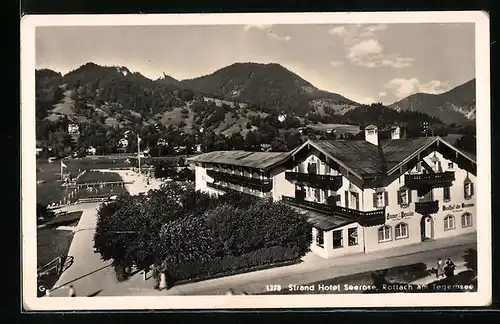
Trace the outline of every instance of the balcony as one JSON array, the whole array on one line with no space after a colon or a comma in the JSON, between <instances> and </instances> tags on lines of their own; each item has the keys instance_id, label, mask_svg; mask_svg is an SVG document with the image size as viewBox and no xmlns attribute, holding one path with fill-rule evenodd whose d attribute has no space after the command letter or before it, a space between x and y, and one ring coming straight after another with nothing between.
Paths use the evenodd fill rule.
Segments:
<instances>
[{"instance_id":1,"label":"balcony","mask_svg":"<svg viewBox=\"0 0 500 324\"><path fill-rule=\"evenodd\" d=\"M342 175L324 175L309 173L289 172L285 172L285 178L290 182L301 185L306 185L310 187L320 188L325 189L338 190L342 185Z\"/></svg>"},{"instance_id":2,"label":"balcony","mask_svg":"<svg viewBox=\"0 0 500 324\"><path fill-rule=\"evenodd\" d=\"M415 202L415 211L420 214L425 215L433 214L438 212L439 210L439 202L437 201L428 201L424 202Z\"/></svg>"},{"instance_id":3,"label":"balcony","mask_svg":"<svg viewBox=\"0 0 500 324\"><path fill-rule=\"evenodd\" d=\"M433 188L437 188L451 186L456 177L454 172L447 171L445 172L410 175L405 175L405 184L408 188L412 189Z\"/></svg>"},{"instance_id":4,"label":"balcony","mask_svg":"<svg viewBox=\"0 0 500 324\"><path fill-rule=\"evenodd\" d=\"M333 205L328 205L304 200L286 196L282 196L282 200L288 204L297 207L306 209L328 215L338 215L358 222L362 226L368 227L369 226L381 225L385 223L385 208L383 209L371 211L361 211L344 207Z\"/></svg>"},{"instance_id":5,"label":"balcony","mask_svg":"<svg viewBox=\"0 0 500 324\"><path fill-rule=\"evenodd\" d=\"M221 191L225 193L236 193L248 196L257 197L257 196L249 192L241 191L231 188L218 184L207 182L207 187Z\"/></svg>"},{"instance_id":6,"label":"balcony","mask_svg":"<svg viewBox=\"0 0 500 324\"><path fill-rule=\"evenodd\" d=\"M207 170L207 175L213 178L214 180L228 182L236 185L253 188L267 192L272 190L272 179L264 179L252 178L241 175L227 173L214 170Z\"/></svg>"}]
</instances>

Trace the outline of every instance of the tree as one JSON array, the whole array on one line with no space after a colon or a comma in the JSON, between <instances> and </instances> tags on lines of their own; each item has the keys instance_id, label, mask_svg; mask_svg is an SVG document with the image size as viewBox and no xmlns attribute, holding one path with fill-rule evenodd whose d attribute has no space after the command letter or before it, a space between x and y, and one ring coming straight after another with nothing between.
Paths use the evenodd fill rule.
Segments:
<instances>
[{"instance_id":1,"label":"tree","mask_svg":"<svg viewBox=\"0 0 500 324\"><path fill-rule=\"evenodd\" d=\"M284 138L280 137L276 137L271 143L271 150L277 152L285 152L289 151L289 147L288 147L287 143Z\"/></svg>"}]
</instances>

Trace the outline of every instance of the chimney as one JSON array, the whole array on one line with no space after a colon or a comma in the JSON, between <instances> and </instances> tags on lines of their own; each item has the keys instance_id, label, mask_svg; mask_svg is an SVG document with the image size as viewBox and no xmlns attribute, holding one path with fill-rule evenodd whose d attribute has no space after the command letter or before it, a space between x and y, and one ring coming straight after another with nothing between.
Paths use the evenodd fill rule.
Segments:
<instances>
[{"instance_id":1,"label":"chimney","mask_svg":"<svg viewBox=\"0 0 500 324\"><path fill-rule=\"evenodd\" d=\"M365 128L365 140L375 145L376 146L378 146L378 131L377 127L373 125L370 125Z\"/></svg>"},{"instance_id":2,"label":"chimney","mask_svg":"<svg viewBox=\"0 0 500 324\"><path fill-rule=\"evenodd\" d=\"M399 126L393 126L391 129L391 138L392 140L396 139L400 139L401 137L401 130Z\"/></svg>"}]
</instances>

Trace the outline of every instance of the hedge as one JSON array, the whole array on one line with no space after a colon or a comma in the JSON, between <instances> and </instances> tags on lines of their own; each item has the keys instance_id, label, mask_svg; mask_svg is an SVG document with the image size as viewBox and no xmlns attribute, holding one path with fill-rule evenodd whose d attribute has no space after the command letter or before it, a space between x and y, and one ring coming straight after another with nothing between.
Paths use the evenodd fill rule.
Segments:
<instances>
[{"instance_id":1,"label":"hedge","mask_svg":"<svg viewBox=\"0 0 500 324\"><path fill-rule=\"evenodd\" d=\"M204 280L217 277L237 274L237 273L254 271L259 268L281 265L286 262L294 261L298 261L302 255L301 249L297 248L290 248L279 246L261 249L237 256L229 255L222 257L214 258L209 261L201 262L187 262L180 264L167 264L165 272L166 276L171 280L176 282L189 280L190 281Z\"/></svg>"}]
</instances>

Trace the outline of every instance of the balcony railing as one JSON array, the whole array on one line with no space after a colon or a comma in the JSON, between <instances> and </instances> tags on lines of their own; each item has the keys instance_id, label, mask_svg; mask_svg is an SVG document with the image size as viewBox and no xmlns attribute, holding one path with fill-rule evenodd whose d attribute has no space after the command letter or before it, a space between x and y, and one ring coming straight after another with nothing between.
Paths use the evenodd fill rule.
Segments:
<instances>
[{"instance_id":1,"label":"balcony railing","mask_svg":"<svg viewBox=\"0 0 500 324\"><path fill-rule=\"evenodd\" d=\"M236 193L254 197L258 197L258 196L251 194L253 193L238 190L224 186L219 184L207 182L207 187L225 192L226 193Z\"/></svg>"},{"instance_id":2,"label":"balcony railing","mask_svg":"<svg viewBox=\"0 0 500 324\"><path fill-rule=\"evenodd\" d=\"M420 214L425 215L433 214L438 212L439 210L439 202L437 201L428 201L424 202L415 202L415 211Z\"/></svg>"},{"instance_id":3,"label":"balcony railing","mask_svg":"<svg viewBox=\"0 0 500 324\"><path fill-rule=\"evenodd\" d=\"M440 187L451 186L453 181L455 180L455 172L446 171L446 172L409 175L405 175L405 184L408 188L413 189L419 189L425 187L436 188Z\"/></svg>"},{"instance_id":4,"label":"balcony railing","mask_svg":"<svg viewBox=\"0 0 500 324\"><path fill-rule=\"evenodd\" d=\"M342 185L342 176L338 175L324 175L308 173L290 172L286 172L285 177L288 181L299 184L303 184L307 185L311 187L318 187L327 189L338 190Z\"/></svg>"},{"instance_id":5,"label":"balcony railing","mask_svg":"<svg viewBox=\"0 0 500 324\"><path fill-rule=\"evenodd\" d=\"M261 189L265 192L272 190L272 179L264 179L252 178L241 175L233 174L226 173L214 170L207 170L207 175L213 178L217 181L222 181L232 183L232 184Z\"/></svg>"},{"instance_id":6,"label":"balcony railing","mask_svg":"<svg viewBox=\"0 0 500 324\"><path fill-rule=\"evenodd\" d=\"M282 200L290 205L315 211L321 213L329 215L336 215L344 217L349 219L356 220L360 225L365 226L370 226L381 225L385 223L385 208L383 209L371 211L361 211L344 207L333 205L328 205L320 203L308 201L291 197L286 196L282 196Z\"/></svg>"}]
</instances>

